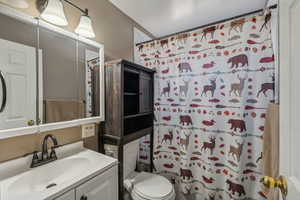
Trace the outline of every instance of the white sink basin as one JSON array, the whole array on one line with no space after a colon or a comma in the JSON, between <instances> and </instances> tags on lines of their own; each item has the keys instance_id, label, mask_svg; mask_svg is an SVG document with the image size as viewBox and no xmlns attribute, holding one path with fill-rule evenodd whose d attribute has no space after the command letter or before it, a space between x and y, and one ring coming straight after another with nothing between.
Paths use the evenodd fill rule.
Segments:
<instances>
[{"instance_id":1,"label":"white sink basin","mask_svg":"<svg viewBox=\"0 0 300 200\"><path fill-rule=\"evenodd\" d=\"M117 160L89 150L83 150L73 155L50 163L42 166L31 169L1 181L0 184L0 200L45 200L52 199L69 190L79 185L117 164Z\"/></svg>"},{"instance_id":2,"label":"white sink basin","mask_svg":"<svg viewBox=\"0 0 300 200\"><path fill-rule=\"evenodd\" d=\"M71 159L65 159L50 163L47 166L45 165L29 171L18 176L12 184L8 188L7 192L12 193L16 193L21 196L31 194L31 193L42 192L53 187L56 187L66 182L82 173L90 164L89 160L85 158L73 158Z\"/></svg>"}]
</instances>

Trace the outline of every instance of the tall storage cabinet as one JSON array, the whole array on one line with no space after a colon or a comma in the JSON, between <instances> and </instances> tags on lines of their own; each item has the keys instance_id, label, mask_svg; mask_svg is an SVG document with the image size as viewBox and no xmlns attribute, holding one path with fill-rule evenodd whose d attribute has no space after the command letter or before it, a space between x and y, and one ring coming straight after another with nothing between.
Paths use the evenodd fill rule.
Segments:
<instances>
[{"instance_id":1,"label":"tall storage cabinet","mask_svg":"<svg viewBox=\"0 0 300 200\"><path fill-rule=\"evenodd\" d=\"M106 144L117 146L118 153L115 157L119 160L119 198L123 199L123 181L124 159L123 157L124 145L142 137L150 134L151 142L150 146L153 151L153 81L154 71L152 70L125 60L115 60L117 61L112 61L105 64L106 92L106 119L104 125L104 129L101 134L100 141L102 147ZM100 148L102 153L107 153L104 148ZM151 154L151 169L152 167L152 153Z\"/></svg>"}]
</instances>

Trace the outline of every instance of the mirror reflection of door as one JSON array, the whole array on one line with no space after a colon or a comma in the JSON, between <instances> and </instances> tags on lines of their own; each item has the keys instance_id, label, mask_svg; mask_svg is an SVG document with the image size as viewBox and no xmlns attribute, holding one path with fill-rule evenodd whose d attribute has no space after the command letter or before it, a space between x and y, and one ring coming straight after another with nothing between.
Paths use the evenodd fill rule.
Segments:
<instances>
[{"instance_id":1,"label":"mirror reflection of door","mask_svg":"<svg viewBox=\"0 0 300 200\"><path fill-rule=\"evenodd\" d=\"M1 29L0 34L0 68L1 72L0 91L0 130L10 129L30 126L36 124L36 115L37 111L36 104L37 82L36 67L36 55L37 33L36 27L32 24L22 22L2 14L0 14L0 25Z\"/></svg>"},{"instance_id":2,"label":"mirror reflection of door","mask_svg":"<svg viewBox=\"0 0 300 200\"><path fill-rule=\"evenodd\" d=\"M29 125L33 125L36 117L36 52L34 47L32 47L17 43L1 39L0 40L0 69L2 73L2 78L4 81L1 85L1 102L0 104L5 106L0 114L0 125L1 129L8 129L20 127L25 127ZM6 90L6 95L2 92ZM6 102L2 102L5 100L6 98Z\"/></svg>"}]
</instances>

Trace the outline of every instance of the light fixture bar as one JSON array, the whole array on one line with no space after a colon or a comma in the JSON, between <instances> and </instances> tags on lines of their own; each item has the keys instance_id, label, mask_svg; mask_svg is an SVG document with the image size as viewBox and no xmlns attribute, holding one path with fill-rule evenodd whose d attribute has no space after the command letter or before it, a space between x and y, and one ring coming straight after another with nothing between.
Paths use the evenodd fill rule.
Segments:
<instances>
[{"instance_id":1,"label":"light fixture bar","mask_svg":"<svg viewBox=\"0 0 300 200\"><path fill-rule=\"evenodd\" d=\"M83 14L80 18L79 24L78 25L76 29L75 28L75 33L84 37L90 38L94 38L95 36L95 34L92 25L92 21L88 14L88 9L83 9L76 5L72 2L68 0L61 0L67 3L75 8L76 8L82 12Z\"/></svg>"},{"instance_id":2,"label":"light fixture bar","mask_svg":"<svg viewBox=\"0 0 300 200\"><path fill-rule=\"evenodd\" d=\"M83 9L78 6L69 0L39 0L44 2L42 3L45 7L41 14L41 18L49 22L57 25L64 26L68 25L68 22L65 16L63 3L66 3L79 10L82 14L78 25L74 32L78 34L78 35L89 38L93 38L95 37L95 33L92 26L92 21L89 15L88 9Z\"/></svg>"},{"instance_id":3,"label":"light fixture bar","mask_svg":"<svg viewBox=\"0 0 300 200\"><path fill-rule=\"evenodd\" d=\"M83 14L84 12L84 15L88 16L88 9L83 9L78 6L72 2L68 0L63 0L63 1L76 8L82 12Z\"/></svg>"}]
</instances>

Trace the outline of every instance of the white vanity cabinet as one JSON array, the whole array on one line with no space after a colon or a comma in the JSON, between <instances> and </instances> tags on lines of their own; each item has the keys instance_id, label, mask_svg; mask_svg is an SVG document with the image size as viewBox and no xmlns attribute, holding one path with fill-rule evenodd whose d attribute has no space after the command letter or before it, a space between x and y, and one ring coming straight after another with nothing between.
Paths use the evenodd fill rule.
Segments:
<instances>
[{"instance_id":1,"label":"white vanity cabinet","mask_svg":"<svg viewBox=\"0 0 300 200\"><path fill-rule=\"evenodd\" d=\"M53 199L54 200L118 200L118 170L117 166L114 166L101 174L89 180L78 186L72 190L57 198Z\"/></svg>"},{"instance_id":2,"label":"white vanity cabinet","mask_svg":"<svg viewBox=\"0 0 300 200\"><path fill-rule=\"evenodd\" d=\"M115 167L98 176L83 184L76 188L76 200L103 200L107 199L112 200L117 200L118 198L118 184L117 173L118 175L117 167Z\"/></svg>"},{"instance_id":3,"label":"white vanity cabinet","mask_svg":"<svg viewBox=\"0 0 300 200\"><path fill-rule=\"evenodd\" d=\"M59 197L54 199L55 200L75 200L75 190L74 189L70 191Z\"/></svg>"}]
</instances>

